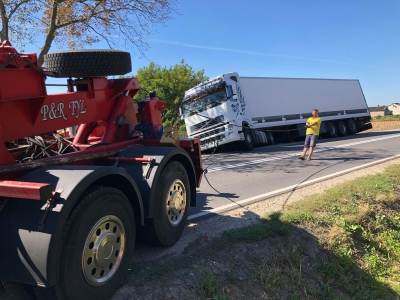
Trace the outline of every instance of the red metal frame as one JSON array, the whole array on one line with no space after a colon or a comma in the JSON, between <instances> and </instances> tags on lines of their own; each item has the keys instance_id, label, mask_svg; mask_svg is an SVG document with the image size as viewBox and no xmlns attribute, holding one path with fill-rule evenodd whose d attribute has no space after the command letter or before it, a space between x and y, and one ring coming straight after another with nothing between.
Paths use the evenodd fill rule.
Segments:
<instances>
[{"instance_id":1,"label":"red metal frame","mask_svg":"<svg viewBox=\"0 0 400 300\"><path fill-rule=\"evenodd\" d=\"M0 182L0 197L14 198L23 199L36 200L40 200L44 201L48 200L52 197L53 189L49 184L45 183L28 182L24 181L18 181L4 180Z\"/></svg>"},{"instance_id":2,"label":"red metal frame","mask_svg":"<svg viewBox=\"0 0 400 300\"><path fill-rule=\"evenodd\" d=\"M128 106L139 89L138 81L133 78L108 80L107 78L91 78L80 80L68 81L69 91L65 93L48 95L45 86L45 75L41 69L36 67L36 54L19 55L9 42L4 42L0 47L0 165L8 165L16 162L5 146L5 142L55 131L59 129L80 125L73 142L75 146L84 151L94 144L109 144L121 142L133 139L138 142L137 138L129 136L129 126L137 125L127 122L122 125L120 123ZM104 128L101 136L96 136L99 125ZM79 87L79 91L74 91L74 85Z\"/></svg>"},{"instance_id":3,"label":"red metal frame","mask_svg":"<svg viewBox=\"0 0 400 300\"><path fill-rule=\"evenodd\" d=\"M68 92L48 95L45 84L46 73L38 67L36 54L19 54L7 40L0 45L0 178L10 178L9 174L40 166L58 164L74 163L112 156L125 147L136 144L146 144L145 139L155 139L159 145L160 132L162 132L161 113L165 106L164 102L155 97L140 104L139 113L137 105L133 104L132 97L139 91L139 83L135 78L109 79L103 77L72 80L67 80ZM73 139L73 145L79 151L23 163L17 163L13 153L12 154L5 143L27 137L49 133L72 126L79 126L77 133ZM0 184L0 197L26 198L40 200L47 196L49 185L29 182L3 181ZM191 156L196 165L198 182L202 174L200 147L196 141L185 140L180 144ZM138 122L137 118L145 131L143 135L134 135L134 129ZM147 163L147 158L120 158L134 162Z\"/></svg>"},{"instance_id":4,"label":"red metal frame","mask_svg":"<svg viewBox=\"0 0 400 300\"><path fill-rule=\"evenodd\" d=\"M155 158L151 157L144 157L146 156L140 157L127 157L119 156L117 157L111 157L108 159L113 160L114 160L126 162L133 162L137 163L146 164L151 163L155 161Z\"/></svg>"}]
</instances>

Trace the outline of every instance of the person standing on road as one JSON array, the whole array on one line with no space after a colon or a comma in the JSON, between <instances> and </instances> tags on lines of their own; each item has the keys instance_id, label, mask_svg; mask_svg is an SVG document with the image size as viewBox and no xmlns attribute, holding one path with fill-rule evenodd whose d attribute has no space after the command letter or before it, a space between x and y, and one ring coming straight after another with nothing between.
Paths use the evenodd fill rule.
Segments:
<instances>
[{"instance_id":1,"label":"person standing on road","mask_svg":"<svg viewBox=\"0 0 400 300\"><path fill-rule=\"evenodd\" d=\"M312 112L312 116L307 119L306 124L306 136L304 145L304 149L301 155L300 155L299 159L303 160L306 159L311 160L318 137L320 132L321 122L318 109L314 109Z\"/></svg>"}]
</instances>

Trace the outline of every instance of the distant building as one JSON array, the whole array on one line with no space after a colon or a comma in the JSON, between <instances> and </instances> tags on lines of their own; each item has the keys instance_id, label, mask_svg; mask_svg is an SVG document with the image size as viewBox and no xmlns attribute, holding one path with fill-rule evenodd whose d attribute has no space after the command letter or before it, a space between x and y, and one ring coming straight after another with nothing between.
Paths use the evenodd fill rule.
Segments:
<instances>
[{"instance_id":1,"label":"distant building","mask_svg":"<svg viewBox=\"0 0 400 300\"><path fill-rule=\"evenodd\" d=\"M389 111L390 111L392 115L400 115L400 103L393 103L387 106L387 107Z\"/></svg>"},{"instance_id":2,"label":"distant building","mask_svg":"<svg viewBox=\"0 0 400 300\"><path fill-rule=\"evenodd\" d=\"M377 106L375 107L369 107L369 110L372 118L382 116L390 115L391 113L388 108L387 106Z\"/></svg>"}]
</instances>

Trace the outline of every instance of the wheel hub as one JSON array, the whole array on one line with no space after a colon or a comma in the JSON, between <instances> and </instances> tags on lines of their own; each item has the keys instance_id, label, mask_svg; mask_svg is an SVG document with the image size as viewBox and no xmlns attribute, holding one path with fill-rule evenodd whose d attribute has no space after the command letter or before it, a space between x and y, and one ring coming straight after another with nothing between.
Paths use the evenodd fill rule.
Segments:
<instances>
[{"instance_id":1,"label":"wheel hub","mask_svg":"<svg viewBox=\"0 0 400 300\"><path fill-rule=\"evenodd\" d=\"M107 233L108 234L103 234L105 235L98 240L100 241L96 243L94 251L96 260L99 264L104 265L109 261L113 253L114 249L118 246L116 242L115 236Z\"/></svg>"},{"instance_id":2,"label":"wheel hub","mask_svg":"<svg viewBox=\"0 0 400 300\"><path fill-rule=\"evenodd\" d=\"M85 279L90 284L96 286L101 285L111 279L118 269L124 254L126 241L124 227L120 219L115 216L105 216L98 221L92 228L87 236L82 255L82 268Z\"/></svg>"},{"instance_id":3,"label":"wheel hub","mask_svg":"<svg viewBox=\"0 0 400 300\"><path fill-rule=\"evenodd\" d=\"M167 197L167 206L166 208L169 222L173 225L176 226L181 222L183 217L185 213L187 203L186 190L184 185L182 181L177 178L172 184L169 190Z\"/></svg>"}]
</instances>

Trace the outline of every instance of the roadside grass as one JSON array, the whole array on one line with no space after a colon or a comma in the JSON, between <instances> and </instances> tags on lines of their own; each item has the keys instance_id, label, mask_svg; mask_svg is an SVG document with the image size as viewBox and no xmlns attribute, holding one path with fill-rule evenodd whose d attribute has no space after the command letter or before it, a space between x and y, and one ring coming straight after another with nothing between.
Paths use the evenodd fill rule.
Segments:
<instances>
[{"instance_id":1,"label":"roadside grass","mask_svg":"<svg viewBox=\"0 0 400 300\"><path fill-rule=\"evenodd\" d=\"M290 206L283 213L266 216L262 223L225 232L223 237L228 243L237 242L255 242L276 236L285 236L283 244L281 239L273 248L272 253L260 261L255 276L258 281L264 284L268 294L273 294L283 284L290 284L288 298L294 299L307 297L311 295L324 298L383 299L389 298L396 299L395 294L400 295L400 164L388 168L381 174L363 177L330 189L325 192L311 196ZM296 240L293 231L297 232L297 228L301 228L312 235L321 249L317 260L308 272L318 279L319 285L314 286L307 275L302 274L302 262L307 255L307 245Z\"/></svg>"},{"instance_id":2,"label":"roadside grass","mask_svg":"<svg viewBox=\"0 0 400 300\"><path fill-rule=\"evenodd\" d=\"M198 293L199 297L203 299L222 300L228 300L227 296L224 291L221 287L219 283L215 274L209 271L205 271L200 275L199 282L197 288Z\"/></svg>"},{"instance_id":3,"label":"roadside grass","mask_svg":"<svg viewBox=\"0 0 400 300\"><path fill-rule=\"evenodd\" d=\"M385 121L400 120L400 115L387 115L385 116L377 116L372 118L372 120Z\"/></svg>"},{"instance_id":4,"label":"roadside grass","mask_svg":"<svg viewBox=\"0 0 400 300\"><path fill-rule=\"evenodd\" d=\"M308 197L285 208L282 212L266 215L258 222L249 226L225 231L221 237L211 239L200 237L189 245L181 255L136 265L132 273L129 287L112 299L210 299L214 300L239 299L400 299L400 165L395 165L378 174L362 177ZM226 221L236 221L236 217L226 216ZM248 217L258 217L251 211L247 211Z\"/></svg>"}]
</instances>

